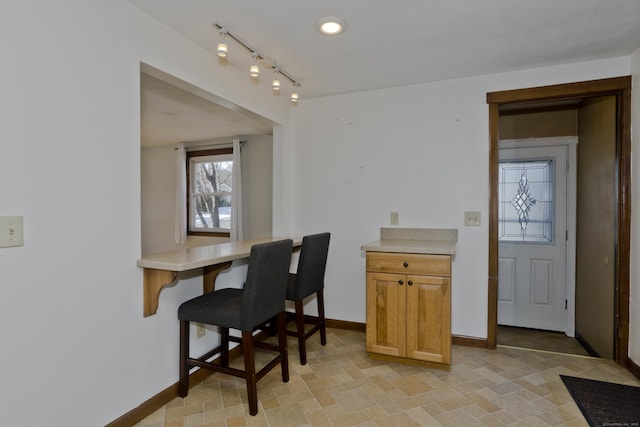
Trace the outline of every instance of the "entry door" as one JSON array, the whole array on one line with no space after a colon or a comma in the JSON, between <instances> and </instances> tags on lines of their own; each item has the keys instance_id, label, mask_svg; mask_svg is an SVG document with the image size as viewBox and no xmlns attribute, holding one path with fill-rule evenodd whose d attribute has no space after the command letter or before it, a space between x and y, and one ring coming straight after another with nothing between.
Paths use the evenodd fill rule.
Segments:
<instances>
[{"instance_id":1,"label":"entry door","mask_svg":"<svg viewBox=\"0 0 640 427\"><path fill-rule=\"evenodd\" d=\"M567 146L512 148L500 149L499 178L499 249L498 324L564 332L567 328L566 293L567 221Z\"/></svg>"}]
</instances>

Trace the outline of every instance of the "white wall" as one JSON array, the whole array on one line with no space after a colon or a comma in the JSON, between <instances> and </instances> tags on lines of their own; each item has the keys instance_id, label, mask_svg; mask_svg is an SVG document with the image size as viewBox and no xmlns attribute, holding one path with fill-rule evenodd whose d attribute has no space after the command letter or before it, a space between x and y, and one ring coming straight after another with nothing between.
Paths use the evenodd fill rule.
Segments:
<instances>
[{"instance_id":1,"label":"white wall","mask_svg":"<svg viewBox=\"0 0 640 427\"><path fill-rule=\"evenodd\" d=\"M452 291L452 332L457 335L487 338L488 214L488 121L487 92L628 75L631 70L628 57L609 60L530 70L525 71L305 100L293 111L292 178L293 234L325 230L332 232L325 293L327 317L360 322L365 322L365 260L360 248L362 244L378 239L380 226L389 226L390 211L399 211L400 226L415 227L458 228L459 240L453 264ZM479 227L465 227L463 221L464 210L480 210L483 224Z\"/></svg>"},{"instance_id":2,"label":"white wall","mask_svg":"<svg viewBox=\"0 0 640 427\"><path fill-rule=\"evenodd\" d=\"M245 239L256 239L272 236L272 210L273 191L272 187L273 179L273 137L269 135L252 135L241 138L247 141L242 146L242 167L243 219L243 231Z\"/></svg>"},{"instance_id":3,"label":"white wall","mask_svg":"<svg viewBox=\"0 0 640 427\"><path fill-rule=\"evenodd\" d=\"M275 150L284 151L289 139L289 101L271 96L271 89L248 84L244 75L229 67L220 67L214 54L185 39L122 0L58 0L54 2L32 2L3 0L0 18L0 40L4 60L0 72L0 115L2 122L0 129L0 215L23 215L25 246L0 250L0 336L3 342L0 357L0 426L92 426L103 425L123 415L177 380L178 350L177 304L201 293L201 280L195 276L161 292L158 314L144 319L142 315L142 271L135 266L141 252L140 177L140 61L277 122L282 130L274 140ZM223 274L221 285L230 283L232 274Z\"/></svg>"},{"instance_id":4,"label":"white wall","mask_svg":"<svg viewBox=\"0 0 640 427\"><path fill-rule=\"evenodd\" d=\"M174 234L175 214L175 203L177 187L176 175L177 169L176 150L172 147L154 147L141 149L141 255L168 251L176 249Z\"/></svg>"},{"instance_id":5,"label":"white wall","mask_svg":"<svg viewBox=\"0 0 640 427\"><path fill-rule=\"evenodd\" d=\"M630 311L630 339L629 355L636 365L640 365L640 263L638 259L640 244L640 228L638 224L638 219L640 211L640 192L636 191L640 183L640 92L639 88L640 82L640 47L631 57L632 87L632 153L632 205L631 246Z\"/></svg>"}]
</instances>

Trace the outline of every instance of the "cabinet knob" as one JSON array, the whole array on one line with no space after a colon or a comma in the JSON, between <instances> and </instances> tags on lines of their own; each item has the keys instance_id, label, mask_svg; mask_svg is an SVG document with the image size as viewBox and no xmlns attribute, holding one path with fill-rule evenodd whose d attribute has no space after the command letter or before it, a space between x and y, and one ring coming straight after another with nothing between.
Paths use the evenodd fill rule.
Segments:
<instances>
[{"instance_id":1,"label":"cabinet knob","mask_svg":"<svg viewBox=\"0 0 640 427\"><path fill-rule=\"evenodd\" d=\"M411 280L409 280L408 283L408 285L413 285L413 281Z\"/></svg>"},{"instance_id":2,"label":"cabinet knob","mask_svg":"<svg viewBox=\"0 0 640 427\"><path fill-rule=\"evenodd\" d=\"M400 280L398 281L399 285L403 285L404 283L404 281L402 280Z\"/></svg>"},{"instance_id":3,"label":"cabinet knob","mask_svg":"<svg viewBox=\"0 0 640 427\"><path fill-rule=\"evenodd\" d=\"M408 267L409 263L408 265L408 262L404 262L403 265L405 268Z\"/></svg>"}]
</instances>

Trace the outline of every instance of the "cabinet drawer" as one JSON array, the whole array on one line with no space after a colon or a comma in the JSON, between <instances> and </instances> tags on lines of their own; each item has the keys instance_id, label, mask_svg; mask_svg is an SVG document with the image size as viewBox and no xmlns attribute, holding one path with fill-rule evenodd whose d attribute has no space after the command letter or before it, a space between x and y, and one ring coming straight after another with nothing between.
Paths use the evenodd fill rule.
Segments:
<instances>
[{"instance_id":1,"label":"cabinet drawer","mask_svg":"<svg viewBox=\"0 0 640 427\"><path fill-rule=\"evenodd\" d=\"M451 269L450 255L411 254L400 253L376 252L367 252L367 271L372 271L394 273L424 275L451 276L450 267Z\"/></svg>"}]
</instances>

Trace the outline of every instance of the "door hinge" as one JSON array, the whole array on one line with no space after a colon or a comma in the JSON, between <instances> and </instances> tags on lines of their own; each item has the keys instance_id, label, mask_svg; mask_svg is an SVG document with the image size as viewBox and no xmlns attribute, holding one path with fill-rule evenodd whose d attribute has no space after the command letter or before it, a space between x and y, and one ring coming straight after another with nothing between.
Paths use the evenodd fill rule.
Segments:
<instances>
[{"instance_id":1,"label":"door hinge","mask_svg":"<svg viewBox=\"0 0 640 427\"><path fill-rule=\"evenodd\" d=\"M566 170L569 171L570 169L570 165L569 160L566 160Z\"/></svg>"},{"instance_id":2,"label":"door hinge","mask_svg":"<svg viewBox=\"0 0 640 427\"><path fill-rule=\"evenodd\" d=\"M568 301L569 300L565 299L565 310L569 309L568 308Z\"/></svg>"},{"instance_id":3,"label":"door hinge","mask_svg":"<svg viewBox=\"0 0 640 427\"><path fill-rule=\"evenodd\" d=\"M568 230L565 230L565 240L568 241Z\"/></svg>"}]
</instances>

